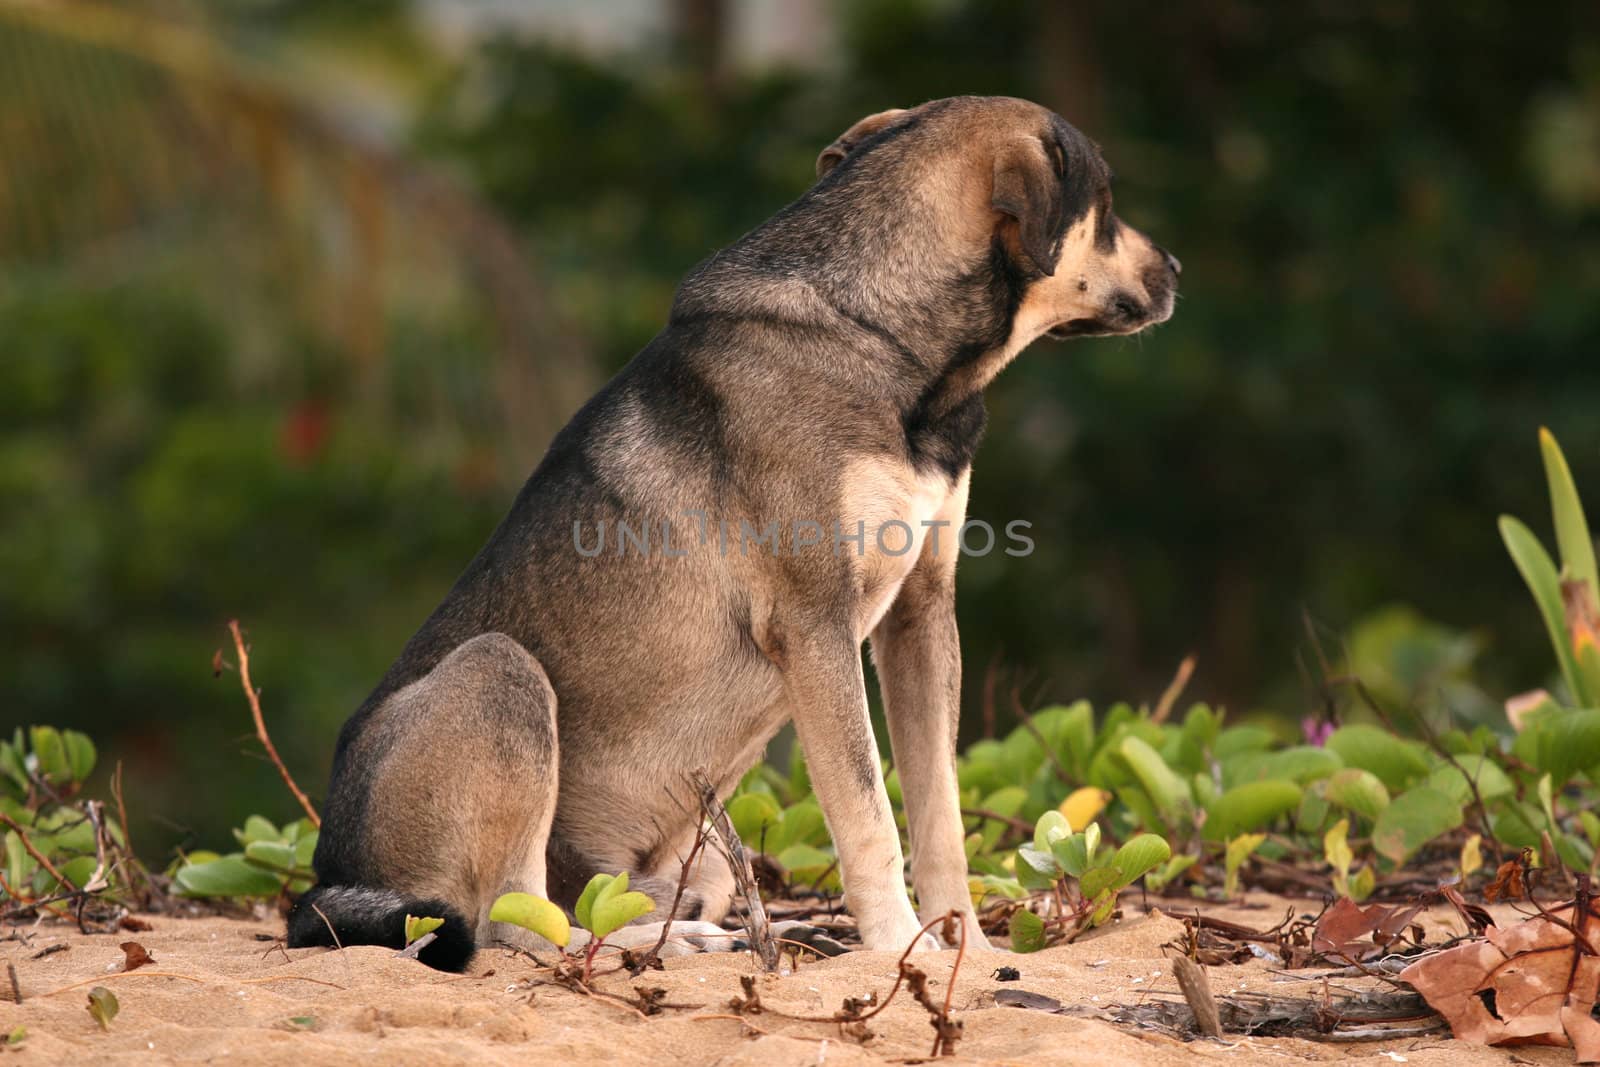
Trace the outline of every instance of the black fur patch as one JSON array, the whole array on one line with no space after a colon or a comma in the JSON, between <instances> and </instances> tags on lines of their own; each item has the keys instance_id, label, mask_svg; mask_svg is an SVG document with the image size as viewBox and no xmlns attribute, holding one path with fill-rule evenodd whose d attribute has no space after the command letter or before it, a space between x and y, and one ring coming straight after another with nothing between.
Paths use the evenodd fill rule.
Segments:
<instances>
[{"instance_id":1,"label":"black fur patch","mask_svg":"<svg viewBox=\"0 0 1600 1067\"><path fill-rule=\"evenodd\" d=\"M458 973L464 971L476 952L472 930L465 918L443 901L410 899L389 891L341 886L315 886L295 903L288 917L288 946L292 948L319 946L333 947L361 944L379 945L398 949L405 948L405 915L444 918L444 924L435 931L436 939L418 954L419 961L436 969Z\"/></svg>"}]
</instances>

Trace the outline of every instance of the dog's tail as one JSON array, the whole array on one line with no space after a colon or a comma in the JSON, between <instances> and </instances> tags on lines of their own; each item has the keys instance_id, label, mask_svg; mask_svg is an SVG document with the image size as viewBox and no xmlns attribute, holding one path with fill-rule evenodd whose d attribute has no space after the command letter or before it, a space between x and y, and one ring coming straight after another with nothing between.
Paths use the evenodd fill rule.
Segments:
<instances>
[{"instance_id":1,"label":"dog's tail","mask_svg":"<svg viewBox=\"0 0 1600 1067\"><path fill-rule=\"evenodd\" d=\"M472 927L457 909L440 900L421 900L390 890L356 886L317 886L304 893L288 915L288 947L299 947L365 944L388 946L398 949L405 947L405 916L443 918L444 924L435 931L436 939L417 954L420 961L442 971L463 972L476 951Z\"/></svg>"}]
</instances>

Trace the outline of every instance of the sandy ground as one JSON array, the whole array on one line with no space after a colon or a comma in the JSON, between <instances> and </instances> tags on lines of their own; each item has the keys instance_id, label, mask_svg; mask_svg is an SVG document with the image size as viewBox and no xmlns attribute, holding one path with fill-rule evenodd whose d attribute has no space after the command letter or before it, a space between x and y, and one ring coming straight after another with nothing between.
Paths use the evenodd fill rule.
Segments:
<instances>
[{"instance_id":1,"label":"sandy ground","mask_svg":"<svg viewBox=\"0 0 1600 1067\"><path fill-rule=\"evenodd\" d=\"M807 1065L919 1060L930 1050L932 1033L926 1012L904 994L868 1024L875 1036L864 1048L831 1024L793 1022L767 1013L743 1022L724 1013L753 966L744 955L714 954L675 958L640 980L619 972L597 980L597 987L628 997L636 984L665 986L668 1001L704 1007L670 1010L652 1018L545 983L534 963L499 950L482 952L467 976L446 976L380 948L281 951L256 936L282 933L274 920L152 918L148 933L83 936L67 925L40 924L28 943L0 941L0 971L14 963L25 1000L17 1007L0 973L0 1039L20 1023L29 1033L18 1051L0 1051L0 1064L141 1063L345 1064L363 1057L382 1064L521 1064L529 1062ZM1160 946L1183 930L1178 920L1159 914L1128 918L1078 943L1023 957L997 951L967 954L952 1001L965 1030L954 1062L1038 1064L1193 1064L1203 1060L1442 1064L1571 1064L1569 1049L1487 1050L1440 1037L1355 1046L1260 1038L1184 1044L1159 1034L1131 1032L1100 1021L995 1006L995 990L1017 987L1078 1004L1136 1003L1153 991L1176 991ZM831 1014L845 997L888 992L895 975L894 954L856 952L831 960L804 963L795 973L757 978L762 1000L793 1013ZM1211 969L1213 989L1304 992L1305 983L1285 980L1258 963ZM86 1011L86 992L97 982L115 991L122 1008L104 1033ZM947 952L918 958L942 998L956 953ZM156 963L123 975L123 940L138 940ZM1275 907L1228 916L1269 927L1282 912ZM1002 964L1019 968L1022 981L1001 985L990 976ZM41 948L62 940L70 949L31 959Z\"/></svg>"}]
</instances>

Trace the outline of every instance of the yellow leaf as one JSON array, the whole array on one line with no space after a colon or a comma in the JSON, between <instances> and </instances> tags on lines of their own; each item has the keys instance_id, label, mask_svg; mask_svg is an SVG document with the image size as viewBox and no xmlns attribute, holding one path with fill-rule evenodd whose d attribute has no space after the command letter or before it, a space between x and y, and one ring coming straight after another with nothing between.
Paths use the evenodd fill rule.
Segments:
<instances>
[{"instance_id":1,"label":"yellow leaf","mask_svg":"<svg viewBox=\"0 0 1600 1067\"><path fill-rule=\"evenodd\" d=\"M1481 835L1473 834L1467 839L1462 848L1460 858L1460 866L1463 879L1468 877L1483 866L1481 850Z\"/></svg>"},{"instance_id":2,"label":"yellow leaf","mask_svg":"<svg viewBox=\"0 0 1600 1067\"><path fill-rule=\"evenodd\" d=\"M1075 791L1063 801L1058 809L1073 831L1081 831L1099 815L1111 798L1112 794L1105 790L1092 786L1085 786Z\"/></svg>"}]
</instances>

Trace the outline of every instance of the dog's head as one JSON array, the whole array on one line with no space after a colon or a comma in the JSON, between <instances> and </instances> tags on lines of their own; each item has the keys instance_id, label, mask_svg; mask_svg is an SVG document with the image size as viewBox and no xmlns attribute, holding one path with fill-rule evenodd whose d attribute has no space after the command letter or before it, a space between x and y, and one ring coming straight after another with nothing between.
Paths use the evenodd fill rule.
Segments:
<instances>
[{"instance_id":1,"label":"dog's head","mask_svg":"<svg viewBox=\"0 0 1600 1067\"><path fill-rule=\"evenodd\" d=\"M1111 173L1095 144L1058 115L1030 102L1008 98L965 97L881 112L860 120L820 153L816 163L819 180L845 165L871 172L876 152L900 162L914 157L915 167L884 167L875 180L920 182L916 199L937 204L947 226L968 241L1002 249L1014 274L1021 279L1022 297L1015 310L1011 335L1019 347L1042 335L1056 338L1133 333L1171 317L1176 293L1180 262L1141 232L1123 223L1112 210Z\"/></svg>"}]
</instances>

